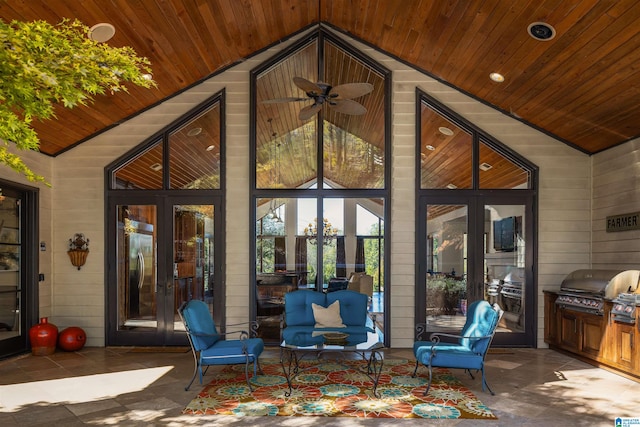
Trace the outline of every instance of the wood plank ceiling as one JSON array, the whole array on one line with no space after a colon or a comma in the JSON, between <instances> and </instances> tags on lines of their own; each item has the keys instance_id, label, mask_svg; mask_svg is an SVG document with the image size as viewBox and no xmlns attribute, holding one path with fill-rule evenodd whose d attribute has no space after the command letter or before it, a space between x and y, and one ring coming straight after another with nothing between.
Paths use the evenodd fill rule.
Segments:
<instances>
[{"instance_id":1,"label":"wood plank ceiling","mask_svg":"<svg viewBox=\"0 0 640 427\"><path fill-rule=\"evenodd\" d=\"M271 0L267 1L207 0L32 0L0 2L0 18L5 21L42 19L56 24L64 18L77 18L88 26L107 21L116 27L116 36L108 42L114 46L128 45L150 59L158 88L151 90L132 87L128 93L97 97L94 104L69 110L58 109L56 120L35 124L41 140L41 152L54 156L150 107L298 31L321 22L363 41L504 112L535 127L584 152L592 154L640 136L640 105L638 101L640 73L640 3L634 0L607 1L589 0L523 0L516 2L493 0L442 1L436 0ZM534 22L546 22L556 29L555 37L548 41L537 41L528 34L527 27ZM490 72L499 72L506 77L502 84L489 79Z\"/></svg>"}]
</instances>

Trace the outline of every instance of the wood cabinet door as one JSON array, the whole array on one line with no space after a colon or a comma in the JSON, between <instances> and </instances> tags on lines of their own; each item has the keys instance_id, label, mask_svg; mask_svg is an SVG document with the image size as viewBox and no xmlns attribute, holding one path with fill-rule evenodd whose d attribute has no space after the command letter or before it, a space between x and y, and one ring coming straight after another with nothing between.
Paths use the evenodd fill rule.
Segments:
<instances>
[{"instance_id":1,"label":"wood cabinet door","mask_svg":"<svg viewBox=\"0 0 640 427\"><path fill-rule=\"evenodd\" d=\"M575 351L579 350L580 339L579 320L577 314L568 310L561 309L559 312L560 314L560 345L568 350Z\"/></svg>"},{"instance_id":2,"label":"wood cabinet door","mask_svg":"<svg viewBox=\"0 0 640 427\"><path fill-rule=\"evenodd\" d=\"M618 322L614 322L615 338L615 356L614 363L624 368L633 369L635 368L635 361L636 357L634 353L636 342L635 325L622 323Z\"/></svg>"},{"instance_id":3,"label":"wood cabinet door","mask_svg":"<svg viewBox=\"0 0 640 427\"><path fill-rule=\"evenodd\" d=\"M588 315L582 316L580 321L582 330L581 339L581 348L582 352L589 355L597 358L600 357L604 346L603 342L605 329L606 324L603 317L599 316Z\"/></svg>"},{"instance_id":4,"label":"wood cabinet door","mask_svg":"<svg viewBox=\"0 0 640 427\"><path fill-rule=\"evenodd\" d=\"M558 343L558 324L557 307L555 303L557 296L556 294L546 293L544 295L545 304L544 327L544 339L547 344L554 345Z\"/></svg>"}]
</instances>

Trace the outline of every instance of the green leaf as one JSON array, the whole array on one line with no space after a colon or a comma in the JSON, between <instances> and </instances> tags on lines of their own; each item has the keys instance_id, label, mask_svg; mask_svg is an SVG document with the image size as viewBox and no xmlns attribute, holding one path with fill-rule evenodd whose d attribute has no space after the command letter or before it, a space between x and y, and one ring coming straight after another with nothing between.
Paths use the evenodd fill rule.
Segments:
<instances>
[{"instance_id":1,"label":"green leaf","mask_svg":"<svg viewBox=\"0 0 640 427\"><path fill-rule=\"evenodd\" d=\"M59 104L69 109L77 105L91 103L94 95L109 92L127 91L126 82L147 88L156 87L156 82L145 78L145 74L151 74L150 63L147 58L137 56L136 52L130 47L117 48L90 40L87 36L91 30L79 21L64 20L55 26L43 21L23 22L17 21L5 22L0 19L0 137L3 141L15 143L17 148L25 150L38 150L40 142L31 125L33 118L43 120L54 119L55 105ZM19 157L8 152L5 146L0 146L0 162L8 165L17 172L34 181L45 181L42 177L29 170Z\"/></svg>"}]
</instances>

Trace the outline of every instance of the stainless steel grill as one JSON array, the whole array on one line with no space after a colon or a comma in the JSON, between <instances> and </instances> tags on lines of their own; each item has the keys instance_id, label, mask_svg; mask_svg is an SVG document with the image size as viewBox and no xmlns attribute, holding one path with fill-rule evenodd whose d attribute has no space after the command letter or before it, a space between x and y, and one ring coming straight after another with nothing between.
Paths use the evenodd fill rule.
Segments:
<instances>
[{"instance_id":1,"label":"stainless steel grill","mask_svg":"<svg viewBox=\"0 0 640 427\"><path fill-rule=\"evenodd\" d=\"M621 293L634 292L638 286L639 270L628 270L624 271L614 270L580 269L571 273L563 280L556 302L559 307L596 314L603 315L605 299L613 300Z\"/></svg>"},{"instance_id":2,"label":"stainless steel grill","mask_svg":"<svg viewBox=\"0 0 640 427\"><path fill-rule=\"evenodd\" d=\"M503 297L513 299L522 300L522 285L524 281L523 274L523 270L516 270L508 273L505 277L502 282L502 287L500 292Z\"/></svg>"},{"instance_id":3,"label":"stainless steel grill","mask_svg":"<svg viewBox=\"0 0 640 427\"><path fill-rule=\"evenodd\" d=\"M625 323L634 324L636 320L635 317L636 307L640 302L640 294L636 293L621 293L618 297L613 300L613 306L610 315L613 320Z\"/></svg>"}]
</instances>

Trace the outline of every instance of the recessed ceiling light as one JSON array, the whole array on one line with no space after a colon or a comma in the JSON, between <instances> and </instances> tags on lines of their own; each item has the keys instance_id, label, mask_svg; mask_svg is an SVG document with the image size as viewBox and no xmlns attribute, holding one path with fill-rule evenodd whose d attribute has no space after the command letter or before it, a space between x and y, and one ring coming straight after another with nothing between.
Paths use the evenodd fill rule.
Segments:
<instances>
[{"instance_id":1,"label":"recessed ceiling light","mask_svg":"<svg viewBox=\"0 0 640 427\"><path fill-rule=\"evenodd\" d=\"M458 188L455 184L451 183L446 186L449 189L456 189Z\"/></svg>"},{"instance_id":2,"label":"recessed ceiling light","mask_svg":"<svg viewBox=\"0 0 640 427\"><path fill-rule=\"evenodd\" d=\"M444 126L442 126L437 129L443 134L449 136L453 135L454 132L449 128Z\"/></svg>"},{"instance_id":3,"label":"recessed ceiling light","mask_svg":"<svg viewBox=\"0 0 640 427\"><path fill-rule=\"evenodd\" d=\"M492 165L485 162L479 165L479 169L483 171L487 171L492 168Z\"/></svg>"},{"instance_id":4,"label":"recessed ceiling light","mask_svg":"<svg viewBox=\"0 0 640 427\"><path fill-rule=\"evenodd\" d=\"M435 147L431 145L426 145L425 148L430 151L434 151L435 149Z\"/></svg>"},{"instance_id":5,"label":"recessed ceiling light","mask_svg":"<svg viewBox=\"0 0 640 427\"><path fill-rule=\"evenodd\" d=\"M98 42L105 42L111 39L115 34L115 27L108 23L99 23L90 28L88 36L91 40Z\"/></svg>"},{"instance_id":6,"label":"recessed ceiling light","mask_svg":"<svg viewBox=\"0 0 640 427\"><path fill-rule=\"evenodd\" d=\"M215 149L215 145L210 145L206 148L206 152L207 150L208 152L213 150Z\"/></svg>"},{"instance_id":7,"label":"recessed ceiling light","mask_svg":"<svg viewBox=\"0 0 640 427\"><path fill-rule=\"evenodd\" d=\"M537 40L542 41L548 41L554 38L556 33L555 29L550 25L546 23L542 22L534 22L529 25L527 30L530 36Z\"/></svg>"},{"instance_id":8,"label":"recessed ceiling light","mask_svg":"<svg viewBox=\"0 0 640 427\"><path fill-rule=\"evenodd\" d=\"M501 74L496 72L494 72L490 74L490 79L496 82L500 83L505 81L505 77Z\"/></svg>"},{"instance_id":9,"label":"recessed ceiling light","mask_svg":"<svg viewBox=\"0 0 640 427\"><path fill-rule=\"evenodd\" d=\"M159 163L155 163L151 165L150 168L151 169L155 171L160 171L162 169L162 165Z\"/></svg>"},{"instance_id":10,"label":"recessed ceiling light","mask_svg":"<svg viewBox=\"0 0 640 427\"><path fill-rule=\"evenodd\" d=\"M189 136L195 136L199 135L202 131L202 128L198 127L196 127L191 129L187 132L188 137Z\"/></svg>"}]
</instances>

